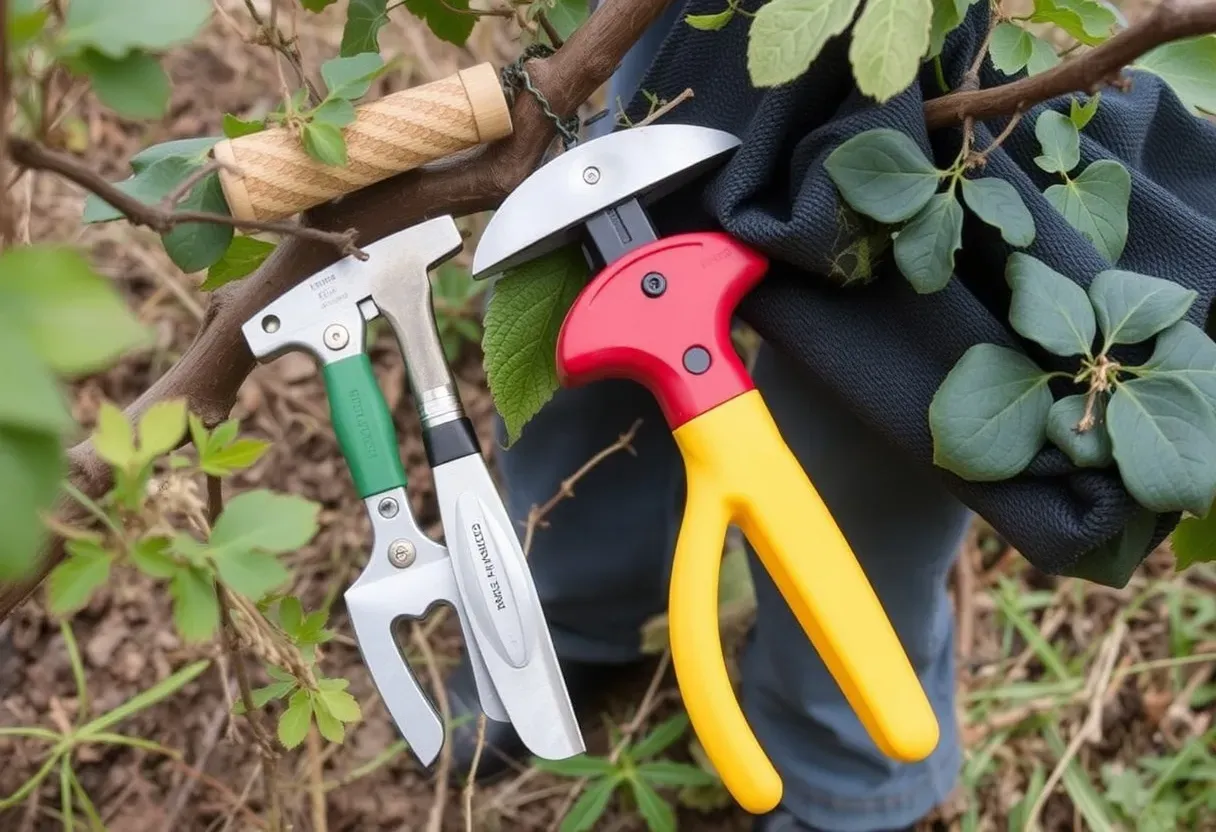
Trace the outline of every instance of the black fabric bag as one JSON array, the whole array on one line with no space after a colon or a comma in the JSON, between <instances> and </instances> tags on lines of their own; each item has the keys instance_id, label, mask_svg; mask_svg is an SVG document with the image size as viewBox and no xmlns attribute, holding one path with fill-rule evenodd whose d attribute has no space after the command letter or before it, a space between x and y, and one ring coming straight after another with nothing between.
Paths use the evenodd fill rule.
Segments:
<instances>
[{"instance_id":1,"label":"black fabric bag","mask_svg":"<svg viewBox=\"0 0 1216 832\"><path fill-rule=\"evenodd\" d=\"M840 245L839 196L823 165L825 157L845 140L868 128L889 127L905 132L941 167L949 166L961 146L960 126L927 133L922 103L941 94L932 65L924 64L918 83L881 107L857 92L847 55L849 34L833 39L804 76L781 88L755 89L746 68L748 18L738 14L722 31L700 31L680 21L671 30L626 111L635 122L650 109L642 90L670 100L690 86L695 93L662 120L721 128L742 137L742 148L704 184L656 204L652 214L661 233L719 226L773 258L769 275L740 306L739 315L772 345L824 379L857 414L890 442L893 451L932 466L932 442L926 414L932 397L954 363L972 344L988 342L1022 349L1047 369L1057 369L1051 357L1009 327L1004 265L1010 250L997 231L968 213L954 279L940 293L917 295L887 256L869 284L844 286L829 272ZM1096 115L1081 133L1081 166L1106 157L1123 162L1132 178L1128 241L1117 267L1177 281L1199 293L1187 319L1203 327L1216 289L1216 126L1192 115L1157 76L1136 71L1129 92L1105 89ZM1179 515L1156 515L1139 507L1123 488L1116 469L1078 469L1062 452L1047 444L1022 475L997 483L972 483L935 468L948 488L990 524L1033 565L1049 574L1076 576L1118 587L1179 521ZM1034 216L1038 236L1027 252L1084 286L1109 264L1041 195L1046 187L1060 181L1033 164L1040 150L1034 132L1035 118L1046 106L1068 114L1069 96L1033 107L988 162L985 174L1011 182ZM957 88L988 30L988 3L978 3L946 42L941 59L947 84ZM1008 121L1004 117L976 127L976 148L985 148ZM683 14L721 12L725 0L687 0ZM1011 81L985 61L982 88ZM759 0L747 0L741 7L754 12Z\"/></svg>"}]
</instances>

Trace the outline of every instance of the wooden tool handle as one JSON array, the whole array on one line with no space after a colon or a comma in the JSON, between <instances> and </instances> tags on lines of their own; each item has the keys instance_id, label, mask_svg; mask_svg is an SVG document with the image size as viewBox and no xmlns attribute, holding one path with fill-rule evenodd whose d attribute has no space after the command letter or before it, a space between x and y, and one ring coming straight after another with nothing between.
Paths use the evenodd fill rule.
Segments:
<instances>
[{"instance_id":1,"label":"wooden tool handle","mask_svg":"<svg viewBox=\"0 0 1216 832\"><path fill-rule=\"evenodd\" d=\"M486 62L435 81L395 93L356 108L356 120L343 129L349 158L346 166L328 166L311 158L304 150L299 137L286 128L275 128L217 143L213 150L215 159L228 167L218 173L232 215L238 219L264 221L279 220L428 162L512 134L510 112L495 69Z\"/></svg>"}]
</instances>

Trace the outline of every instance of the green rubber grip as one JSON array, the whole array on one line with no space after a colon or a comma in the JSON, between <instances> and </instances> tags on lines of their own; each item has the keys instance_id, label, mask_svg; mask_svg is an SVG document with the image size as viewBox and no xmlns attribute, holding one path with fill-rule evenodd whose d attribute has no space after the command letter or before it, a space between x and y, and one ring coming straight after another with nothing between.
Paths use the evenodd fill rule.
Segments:
<instances>
[{"instance_id":1,"label":"green rubber grip","mask_svg":"<svg viewBox=\"0 0 1216 832\"><path fill-rule=\"evenodd\" d=\"M388 407L374 375L367 354L361 353L322 367L334 431L361 498L406 485L407 477L399 457L394 426Z\"/></svg>"}]
</instances>

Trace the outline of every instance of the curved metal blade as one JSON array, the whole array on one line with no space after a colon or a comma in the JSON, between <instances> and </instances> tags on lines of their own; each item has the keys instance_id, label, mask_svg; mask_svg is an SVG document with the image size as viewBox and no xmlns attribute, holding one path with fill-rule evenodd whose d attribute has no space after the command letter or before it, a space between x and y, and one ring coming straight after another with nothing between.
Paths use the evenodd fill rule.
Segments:
<instances>
[{"instance_id":1,"label":"curved metal blade","mask_svg":"<svg viewBox=\"0 0 1216 832\"><path fill-rule=\"evenodd\" d=\"M575 146L533 172L504 200L484 229L473 258L472 277L480 280L577 240L581 222L606 209L635 196L644 205L670 192L717 164L741 143L739 138L725 131L692 125L656 124L618 131Z\"/></svg>"}]
</instances>

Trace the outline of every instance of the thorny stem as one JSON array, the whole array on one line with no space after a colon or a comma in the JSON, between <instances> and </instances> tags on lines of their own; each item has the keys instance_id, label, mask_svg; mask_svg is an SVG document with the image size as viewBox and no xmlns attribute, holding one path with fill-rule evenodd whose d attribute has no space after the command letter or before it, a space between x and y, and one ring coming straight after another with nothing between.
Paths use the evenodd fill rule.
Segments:
<instances>
[{"instance_id":1,"label":"thorny stem","mask_svg":"<svg viewBox=\"0 0 1216 832\"><path fill-rule=\"evenodd\" d=\"M313 240L334 246L345 255L352 254L364 261L368 255L355 245L356 233L354 228L339 232L325 231L291 222L243 220L227 215L200 211L172 211L142 202L120 190L96 173L69 156L28 140L14 137L10 142L11 157L20 164L31 169L53 171L96 195L125 215L133 224L145 226L162 234L181 224L199 222L227 225L247 230L271 232Z\"/></svg>"},{"instance_id":2,"label":"thorny stem","mask_svg":"<svg viewBox=\"0 0 1216 832\"><path fill-rule=\"evenodd\" d=\"M263 781L267 806L270 813L269 828L272 832L279 832L281 815L277 787L277 753L262 721L262 715L255 705L247 669L239 648L236 631L231 615L232 598L223 583L217 580L215 584L220 614L224 649L235 672L242 702L263 762ZM208 521L213 529L222 510L223 504L221 479L207 475Z\"/></svg>"}]
</instances>

